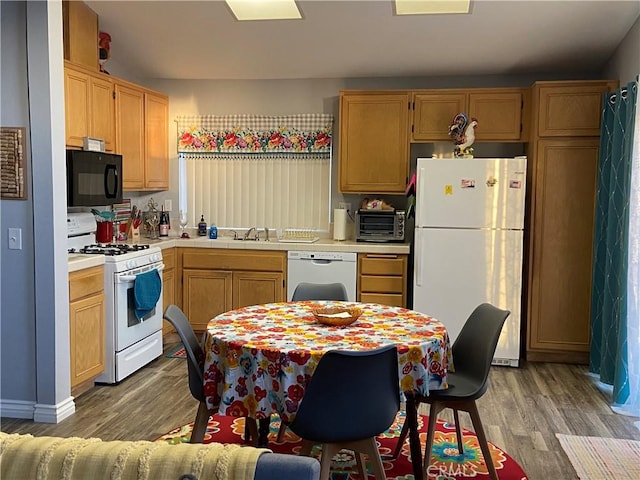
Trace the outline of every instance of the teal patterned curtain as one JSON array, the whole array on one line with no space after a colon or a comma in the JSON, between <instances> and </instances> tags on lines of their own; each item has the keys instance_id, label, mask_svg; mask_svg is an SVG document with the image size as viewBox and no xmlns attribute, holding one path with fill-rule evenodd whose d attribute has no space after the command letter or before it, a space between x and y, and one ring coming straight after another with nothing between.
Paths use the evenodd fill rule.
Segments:
<instances>
[{"instance_id":1,"label":"teal patterned curtain","mask_svg":"<svg viewBox=\"0 0 640 480\"><path fill-rule=\"evenodd\" d=\"M638 252L629 248L637 245L640 229L633 219L638 214L635 196L640 189L640 179L637 171L638 159L636 123L637 109L637 80L603 97L602 129L598 170L598 182L594 239L594 258L591 320L590 371L599 375L601 382L613 386L613 406L638 402L638 358L640 340L638 336L637 273L634 281L633 274L637 269ZM636 173L632 176L635 161ZM631 410L637 410L637 403Z\"/></svg>"}]
</instances>

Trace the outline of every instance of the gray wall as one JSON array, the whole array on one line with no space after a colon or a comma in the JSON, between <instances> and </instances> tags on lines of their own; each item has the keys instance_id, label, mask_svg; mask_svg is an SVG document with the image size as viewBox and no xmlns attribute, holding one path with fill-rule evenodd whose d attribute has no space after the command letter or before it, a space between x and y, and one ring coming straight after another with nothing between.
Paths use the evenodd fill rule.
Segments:
<instances>
[{"instance_id":1,"label":"gray wall","mask_svg":"<svg viewBox=\"0 0 640 480\"><path fill-rule=\"evenodd\" d=\"M619 79L621 86L633 81L640 73L640 18L638 18L613 55L604 70L606 78Z\"/></svg>"},{"instance_id":2,"label":"gray wall","mask_svg":"<svg viewBox=\"0 0 640 480\"><path fill-rule=\"evenodd\" d=\"M28 200L1 200L1 207L1 315L0 320L1 342L1 415L33 418L37 421L56 422L73 413L76 409L70 394L69 355L69 324L66 240L66 211L62 18L61 2L0 2L2 45L1 122L3 126L19 126L27 129L26 153L27 163L26 179ZM6 229L12 227L22 229L22 250L8 250Z\"/></svg>"},{"instance_id":3,"label":"gray wall","mask_svg":"<svg viewBox=\"0 0 640 480\"><path fill-rule=\"evenodd\" d=\"M0 360L2 368L0 383L2 398L36 401L36 379L34 374L36 365L35 332L34 258L33 223L33 190L31 180L31 151L27 147L27 200L0 200L0 207L0 263L1 267L0 288L0 339L1 343ZM0 77L1 96L0 125L5 126L26 127L27 145L30 134L28 94L27 88L26 2L4 2L0 3L0 30L2 47ZM8 250L7 227L22 228L22 250Z\"/></svg>"}]
</instances>

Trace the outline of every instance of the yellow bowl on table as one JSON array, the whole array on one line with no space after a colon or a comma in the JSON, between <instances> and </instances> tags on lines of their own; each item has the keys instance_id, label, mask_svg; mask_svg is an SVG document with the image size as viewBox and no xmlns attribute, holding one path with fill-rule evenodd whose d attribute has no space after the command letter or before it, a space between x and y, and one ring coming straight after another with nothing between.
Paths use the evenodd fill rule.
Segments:
<instances>
[{"instance_id":1,"label":"yellow bowl on table","mask_svg":"<svg viewBox=\"0 0 640 480\"><path fill-rule=\"evenodd\" d=\"M317 321L325 325L334 326L346 326L352 324L359 318L362 313L362 309L355 307L325 307L323 308L316 308L312 310L312 312Z\"/></svg>"}]
</instances>

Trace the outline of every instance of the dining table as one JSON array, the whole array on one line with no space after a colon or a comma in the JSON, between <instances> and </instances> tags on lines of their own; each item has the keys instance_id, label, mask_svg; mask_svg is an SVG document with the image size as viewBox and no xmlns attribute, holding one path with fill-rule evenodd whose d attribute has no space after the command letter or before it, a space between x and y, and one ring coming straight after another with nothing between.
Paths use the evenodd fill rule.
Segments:
<instances>
[{"instance_id":1,"label":"dining table","mask_svg":"<svg viewBox=\"0 0 640 480\"><path fill-rule=\"evenodd\" d=\"M207 407L221 415L267 419L273 414L278 414L283 422L288 423L294 419L308 384L322 356L330 350L371 350L389 345L396 345L398 358L399 390L405 401L406 420L409 426L410 453L415 478L422 478L422 456L418 430L417 405L413 396L427 396L430 390L447 389L448 371L453 368L450 342L446 328L440 321L424 313L400 307L373 303L334 301L296 301L246 306L220 314L209 321L204 339L204 389ZM344 326L332 326L319 322L315 312L322 308L357 309L361 313L354 323Z\"/></svg>"}]
</instances>

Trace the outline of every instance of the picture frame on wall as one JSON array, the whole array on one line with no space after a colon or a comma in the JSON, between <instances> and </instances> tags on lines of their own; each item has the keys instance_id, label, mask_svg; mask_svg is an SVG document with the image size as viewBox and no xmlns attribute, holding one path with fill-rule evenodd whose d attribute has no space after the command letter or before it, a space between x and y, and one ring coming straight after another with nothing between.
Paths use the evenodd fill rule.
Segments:
<instances>
[{"instance_id":1,"label":"picture frame on wall","mask_svg":"<svg viewBox=\"0 0 640 480\"><path fill-rule=\"evenodd\" d=\"M26 132L25 127L0 127L0 199L27 199L25 184L25 165L24 144Z\"/></svg>"}]
</instances>

